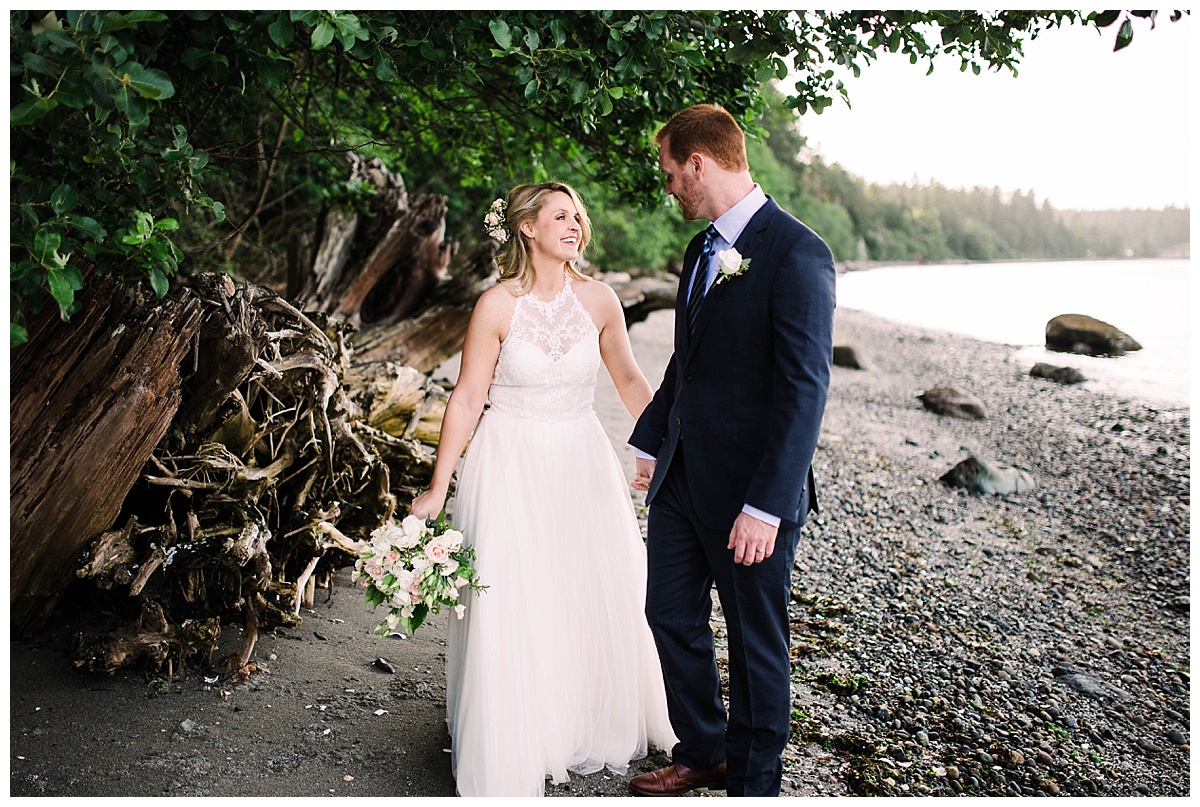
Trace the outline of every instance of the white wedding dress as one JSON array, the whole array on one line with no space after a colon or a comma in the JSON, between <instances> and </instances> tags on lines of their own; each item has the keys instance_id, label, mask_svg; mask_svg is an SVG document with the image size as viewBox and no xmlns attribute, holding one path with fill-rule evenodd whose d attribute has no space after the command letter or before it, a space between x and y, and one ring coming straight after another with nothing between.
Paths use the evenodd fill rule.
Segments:
<instances>
[{"instance_id":1,"label":"white wedding dress","mask_svg":"<svg viewBox=\"0 0 1200 807\"><path fill-rule=\"evenodd\" d=\"M607 767L624 775L629 761L646 756L648 745L670 751L676 740L668 720L660 664L644 614L646 554L623 469L592 407L600 357L597 328L575 295L569 276L561 293L547 304L529 293L519 297L497 363L486 409L465 454L452 519L477 551L477 570L487 590L467 596L464 619L451 618L447 659L447 720L452 740L452 764L460 796L543 796L545 781L566 782L569 772L588 774Z\"/></svg>"}]
</instances>

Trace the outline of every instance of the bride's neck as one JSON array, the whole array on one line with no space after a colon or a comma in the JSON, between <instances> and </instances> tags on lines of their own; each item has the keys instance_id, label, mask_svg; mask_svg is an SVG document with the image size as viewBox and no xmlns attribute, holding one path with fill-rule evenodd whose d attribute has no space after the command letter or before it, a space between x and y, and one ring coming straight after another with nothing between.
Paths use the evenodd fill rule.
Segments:
<instances>
[{"instance_id":1,"label":"bride's neck","mask_svg":"<svg viewBox=\"0 0 1200 807\"><path fill-rule=\"evenodd\" d=\"M554 260L539 262L535 260L532 264L533 272L533 282L529 290L541 299L551 299L563 289L567 278L566 265L560 261Z\"/></svg>"}]
</instances>

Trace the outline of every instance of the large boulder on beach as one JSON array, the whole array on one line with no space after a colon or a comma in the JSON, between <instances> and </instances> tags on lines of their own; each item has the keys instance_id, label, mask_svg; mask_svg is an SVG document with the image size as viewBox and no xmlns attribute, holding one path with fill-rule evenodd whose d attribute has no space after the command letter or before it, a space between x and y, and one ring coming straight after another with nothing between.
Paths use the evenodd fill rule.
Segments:
<instances>
[{"instance_id":1,"label":"large boulder on beach","mask_svg":"<svg viewBox=\"0 0 1200 807\"><path fill-rule=\"evenodd\" d=\"M1048 363L1039 362L1030 369L1030 376L1048 379L1063 384L1074 384L1087 380L1080 371L1071 367L1052 365Z\"/></svg>"},{"instance_id":2,"label":"large boulder on beach","mask_svg":"<svg viewBox=\"0 0 1200 807\"><path fill-rule=\"evenodd\" d=\"M1046 328L1046 346L1049 350L1099 356L1121 356L1127 352L1141 350L1142 346L1130 336L1114 326L1110 324L1086 315L1076 314L1063 314L1055 317L1048 322Z\"/></svg>"},{"instance_id":3,"label":"large boulder on beach","mask_svg":"<svg viewBox=\"0 0 1200 807\"><path fill-rule=\"evenodd\" d=\"M1026 492L1036 487L1036 483L1031 475L1023 470L999 465L971 455L940 477L940 481L951 487L963 488L973 492L1001 495Z\"/></svg>"},{"instance_id":4,"label":"large boulder on beach","mask_svg":"<svg viewBox=\"0 0 1200 807\"><path fill-rule=\"evenodd\" d=\"M916 396L922 403L926 409L937 414L968 419L986 419L987 415L983 404L973 395L956 387L948 385L938 385Z\"/></svg>"}]
</instances>

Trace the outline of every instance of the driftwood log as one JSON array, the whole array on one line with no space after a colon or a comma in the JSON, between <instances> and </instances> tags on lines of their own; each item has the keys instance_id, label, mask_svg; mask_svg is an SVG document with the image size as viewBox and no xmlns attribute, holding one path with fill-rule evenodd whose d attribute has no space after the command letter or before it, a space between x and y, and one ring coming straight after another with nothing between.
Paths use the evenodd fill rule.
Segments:
<instances>
[{"instance_id":1,"label":"driftwood log","mask_svg":"<svg viewBox=\"0 0 1200 807\"><path fill-rule=\"evenodd\" d=\"M161 301L104 277L92 277L81 295L83 310L68 323L61 321L53 305L29 323L30 342L11 352L10 387L10 601L13 635L29 638L52 612L71 579L80 551L116 521L128 490L172 422L181 398L180 367L200 322L200 303L186 292Z\"/></svg>"},{"instance_id":2,"label":"driftwood log","mask_svg":"<svg viewBox=\"0 0 1200 807\"><path fill-rule=\"evenodd\" d=\"M460 350L474 302L495 280L495 244L488 240L463 253L445 238L445 198L421 195L410 204L402 180L377 162L351 157L351 174L374 188L367 214L340 206L324 211L311 238L298 238L290 245L286 296L221 275L198 275L150 306L133 292L97 282L91 294L106 288L114 303L88 305L62 338L44 338L38 351L16 351L13 366L13 623L24 636L37 631L72 576L101 600L118 621L89 627L73 638L72 663L102 673L141 663L170 674L180 663L210 664L223 624L243 625L241 648L223 660L231 675L252 673L254 644L262 631L296 623L336 570L353 562L361 542L428 485L448 393L428 376ZM676 278L614 282L631 324L675 303ZM38 378L48 365L56 376ZM80 411L95 413L78 424Z\"/></svg>"}]
</instances>

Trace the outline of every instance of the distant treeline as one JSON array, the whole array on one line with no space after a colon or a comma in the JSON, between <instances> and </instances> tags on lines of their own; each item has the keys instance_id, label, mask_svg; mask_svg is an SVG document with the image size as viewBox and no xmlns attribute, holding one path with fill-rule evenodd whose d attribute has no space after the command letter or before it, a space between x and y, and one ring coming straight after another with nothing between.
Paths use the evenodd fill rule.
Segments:
<instances>
[{"instance_id":1,"label":"distant treeline","mask_svg":"<svg viewBox=\"0 0 1200 807\"><path fill-rule=\"evenodd\" d=\"M1125 257L1187 257L1190 253L1190 208L1167 207L1161 210L1130 209L1097 211L1062 211L1061 218L1065 225L1082 236L1091 252L1100 257L1116 256Z\"/></svg>"},{"instance_id":2,"label":"distant treeline","mask_svg":"<svg viewBox=\"0 0 1200 807\"><path fill-rule=\"evenodd\" d=\"M949 189L937 183L873 185L847 174L838 165L827 166L816 156L804 169L800 193L845 210L852 224L852 234L835 227L823 233L840 260L941 260L1062 259L1183 257L1190 253L1190 209L1170 207L1160 210L1059 211L1048 202L1038 203L1034 192L1005 192L998 188Z\"/></svg>"}]
</instances>

